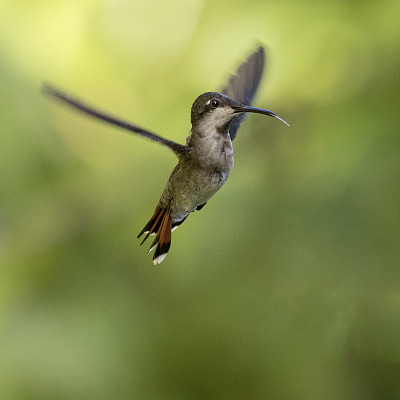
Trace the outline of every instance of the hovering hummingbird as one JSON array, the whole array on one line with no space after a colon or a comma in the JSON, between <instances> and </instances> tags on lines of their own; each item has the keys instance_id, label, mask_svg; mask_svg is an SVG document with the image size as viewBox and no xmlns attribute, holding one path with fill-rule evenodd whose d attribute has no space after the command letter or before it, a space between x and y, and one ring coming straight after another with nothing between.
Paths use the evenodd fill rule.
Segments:
<instances>
[{"instance_id":1,"label":"hovering hummingbird","mask_svg":"<svg viewBox=\"0 0 400 400\"><path fill-rule=\"evenodd\" d=\"M263 47L259 47L249 58L240 65L236 73L229 78L228 82L221 92L207 92L200 95L194 102L191 109L191 132L184 145L171 141L142 128L95 109L46 83L43 84L43 92L48 94L80 111L159 143L169 148L175 153L179 160L177 166L173 169L152 217L139 234L138 238L145 234L142 245L150 235L154 234L155 238L150 246L149 253L155 248L153 263L158 264L164 260L170 248L172 231L182 224L191 212L202 209L208 201L225 183L234 164L232 142L235 138L239 127L248 113L258 113L277 118L287 125L284 120L271 111L252 107L250 105L259 85L264 68L265 53Z\"/></svg>"}]
</instances>

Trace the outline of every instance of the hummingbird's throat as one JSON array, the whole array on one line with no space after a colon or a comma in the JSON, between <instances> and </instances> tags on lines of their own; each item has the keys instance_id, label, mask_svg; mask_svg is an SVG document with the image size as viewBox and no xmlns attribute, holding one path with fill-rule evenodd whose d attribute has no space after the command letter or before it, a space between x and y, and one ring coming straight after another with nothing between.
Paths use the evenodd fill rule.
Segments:
<instances>
[{"instance_id":1,"label":"hummingbird's throat","mask_svg":"<svg viewBox=\"0 0 400 400\"><path fill-rule=\"evenodd\" d=\"M196 131L201 132L205 136L211 136L216 133L227 133L228 131L229 124L235 116L234 110L231 108L223 108L221 107L206 115L196 124Z\"/></svg>"}]
</instances>

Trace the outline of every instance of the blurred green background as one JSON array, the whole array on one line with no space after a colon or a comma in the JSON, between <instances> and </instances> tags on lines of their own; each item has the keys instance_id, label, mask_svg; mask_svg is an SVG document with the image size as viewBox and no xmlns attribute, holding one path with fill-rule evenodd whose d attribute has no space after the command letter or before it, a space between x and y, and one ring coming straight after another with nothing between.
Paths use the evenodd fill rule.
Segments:
<instances>
[{"instance_id":1,"label":"blurred green background","mask_svg":"<svg viewBox=\"0 0 400 400\"><path fill-rule=\"evenodd\" d=\"M400 1L336 2L156 0L1 0L0 9L0 392L3 399L344 399L400 399L400 112ZM201 212L194 213L173 235L172 250L162 265L155 267L136 237L152 213L176 159L169 150L76 113L39 93L42 80L53 82L97 106L183 144L190 129L190 106L199 93L221 89L229 75L261 42L267 47L267 70L254 105L273 110L292 124L290 129L273 119L250 115L234 143L235 166L226 185Z\"/></svg>"}]
</instances>

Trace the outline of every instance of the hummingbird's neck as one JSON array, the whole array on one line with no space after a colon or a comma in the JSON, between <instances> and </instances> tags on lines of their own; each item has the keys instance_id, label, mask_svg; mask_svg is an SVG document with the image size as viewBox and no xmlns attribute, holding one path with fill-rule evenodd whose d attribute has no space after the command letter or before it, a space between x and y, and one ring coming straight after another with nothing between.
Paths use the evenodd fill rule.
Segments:
<instances>
[{"instance_id":1,"label":"hummingbird's neck","mask_svg":"<svg viewBox=\"0 0 400 400\"><path fill-rule=\"evenodd\" d=\"M220 145L224 143L229 139L230 142L229 129L229 122L223 121L217 121L221 123L217 124L216 123L215 119L209 118L205 118L192 125L191 134L188 138L187 144L195 150L203 150L203 148L209 149L215 145Z\"/></svg>"},{"instance_id":2,"label":"hummingbird's neck","mask_svg":"<svg viewBox=\"0 0 400 400\"><path fill-rule=\"evenodd\" d=\"M191 134L188 139L187 144L191 149L191 153L197 165L200 165L206 169L229 172L233 165L233 152L231 139L228 130L228 123L221 127L214 125L201 123L199 127L196 123L192 128Z\"/></svg>"},{"instance_id":3,"label":"hummingbird's neck","mask_svg":"<svg viewBox=\"0 0 400 400\"><path fill-rule=\"evenodd\" d=\"M207 123L207 121L202 121L204 122L193 125L191 131L191 136L196 137L213 137L216 141L229 135L229 123L226 123L219 126L211 123Z\"/></svg>"}]
</instances>

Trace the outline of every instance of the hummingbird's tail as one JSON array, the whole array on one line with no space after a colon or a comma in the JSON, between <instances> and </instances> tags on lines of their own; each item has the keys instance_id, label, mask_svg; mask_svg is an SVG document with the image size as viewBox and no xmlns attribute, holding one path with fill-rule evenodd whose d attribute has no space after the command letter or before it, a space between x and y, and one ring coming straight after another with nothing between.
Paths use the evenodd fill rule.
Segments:
<instances>
[{"instance_id":1,"label":"hummingbird's tail","mask_svg":"<svg viewBox=\"0 0 400 400\"><path fill-rule=\"evenodd\" d=\"M145 232L147 234L142 241L141 246L151 234L155 234L156 236L149 249L149 254L155 246L156 248L153 258L153 263L158 264L162 262L166 256L170 248L171 242L172 220L171 214L169 208L160 208L158 205L153 215L150 220L139 234L138 238L142 236Z\"/></svg>"}]
</instances>

